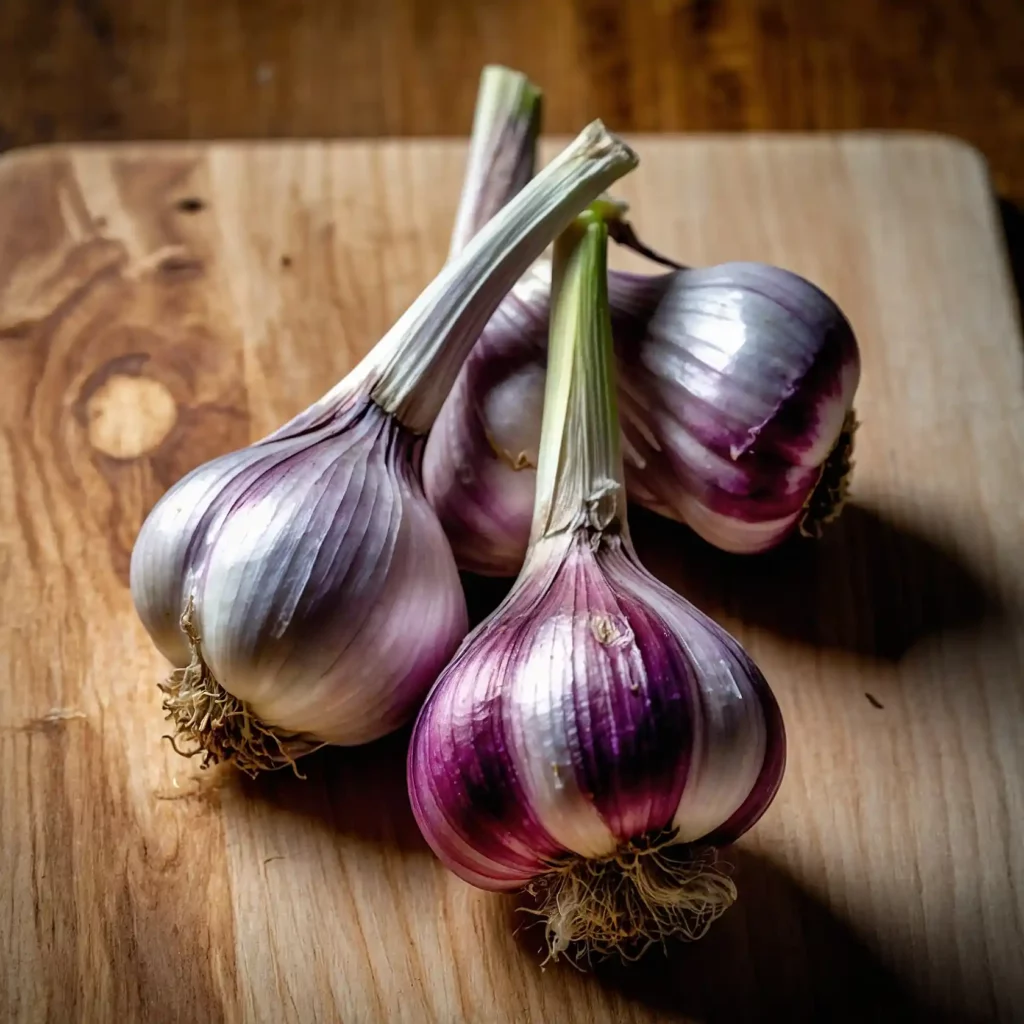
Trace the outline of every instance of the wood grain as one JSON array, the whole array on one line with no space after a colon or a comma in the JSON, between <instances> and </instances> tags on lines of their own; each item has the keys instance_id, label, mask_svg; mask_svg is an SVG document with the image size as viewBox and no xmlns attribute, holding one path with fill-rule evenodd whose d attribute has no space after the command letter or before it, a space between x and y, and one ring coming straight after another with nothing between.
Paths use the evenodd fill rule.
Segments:
<instances>
[{"instance_id":1,"label":"wood grain","mask_svg":"<svg viewBox=\"0 0 1024 1024\"><path fill-rule=\"evenodd\" d=\"M69 147L10 155L0 162L0 761L5 783L0 801L0 1018L21 1021L493 1021L1019 1020L1024 1018L1024 686L1024 395L1021 339L984 166L970 149L935 137L637 138L644 164L620 189L652 244L695 264L745 257L779 262L818 281L848 310L864 349L854 504L824 542L750 560L713 553L680 528L637 513L633 526L642 554L659 573L738 633L772 681L790 728L791 761L779 801L732 855L742 899L703 942L624 968L605 963L586 976L562 965L540 969L536 937L510 900L474 891L441 869L419 837L404 794L402 733L365 749L325 752L307 760L305 781L280 773L252 782L227 771L202 772L168 748L154 683L166 670L134 617L126 585L127 557L139 523L163 490L191 466L261 434L314 398L378 337L443 262L465 148L454 142Z\"/></svg>"},{"instance_id":2,"label":"wood grain","mask_svg":"<svg viewBox=\"0 0 1024 1024\"><path fill-rule=\"evenodd\" d=\"M0 147L58 140L369 136L465 134L481 63L495 60L523 68L546 89L549 129L572 133L598 115L621 131L907 128L938 130L967 138L987 155L999 190L1024 204L1024 6L1017 0L859 0L850 4L811 0L395 0L217 0L5 0L0 7Z\"/></svg>"}]
</instances>

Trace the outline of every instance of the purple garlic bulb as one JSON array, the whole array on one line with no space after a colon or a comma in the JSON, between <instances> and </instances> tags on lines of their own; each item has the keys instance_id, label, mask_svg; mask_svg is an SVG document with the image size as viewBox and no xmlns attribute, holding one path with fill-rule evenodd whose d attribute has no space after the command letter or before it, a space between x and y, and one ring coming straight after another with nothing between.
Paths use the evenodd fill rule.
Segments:
<instances>
[{"instance_id":1,"label":"purple garlic bulb","mask_svg":"<svg viewBox=\"0 0 1024 1024\"><path fill-rule=\"evenodd\" d=\"M696 939L737 896L732 880L715 865L715 849L738 838L760 818L777 792L785 766L785 735L779 708L761 672L732 637L642 567L629 538L607 291L605 223L594 215L582 215L555 243L554 305L531 537L525 563L505 601L468 637L431 691L415 725L407 766L413 812L430 846L451 870L474 886L494 891L527 887L536 895L553 956L567 949L632 952L635 946L676 936Z\"/></svg>"}]
</instances>

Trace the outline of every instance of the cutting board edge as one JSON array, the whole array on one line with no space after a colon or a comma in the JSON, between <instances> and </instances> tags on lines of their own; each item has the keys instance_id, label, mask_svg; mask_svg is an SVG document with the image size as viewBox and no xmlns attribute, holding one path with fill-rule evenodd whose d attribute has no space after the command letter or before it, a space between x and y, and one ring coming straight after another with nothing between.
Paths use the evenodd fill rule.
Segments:
<instances>
[{"instance_id":1,"label":"cutting board edge","mask_svg":"<svg viewBox=\"0 0 1024 1024\"><path fill-rule=\"evenodd\" d=\"M468 144L468 136L397 136L301 137L176 140L94 140L47 142L14 147L0 153L0 184L4 173L13 167L65 157L77 151L93 152L118 151L128 154L180 153L189 154L219 148L339 147L372 145L393 146L412 146L426 144ZM628 141L650 144L689 142L701 145L762 145L776 143L810 145L831 142L846 146L884 142L935 146L975 165L991 184L991 175L988 159L979 147L956 135L937 131L909 129L879 130L727 132L664 133L622 132L622 137ZM573 136L563 133L542 135L542 143L565 142Z\"/></svg>"}]
</instances>

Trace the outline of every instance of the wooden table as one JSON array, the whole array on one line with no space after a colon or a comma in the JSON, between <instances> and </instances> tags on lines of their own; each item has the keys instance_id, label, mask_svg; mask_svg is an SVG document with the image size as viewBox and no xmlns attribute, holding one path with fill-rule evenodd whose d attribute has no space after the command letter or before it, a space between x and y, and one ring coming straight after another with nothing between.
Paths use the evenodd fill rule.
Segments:
<instances>
[{"instance_id":1,"label":"wooden table","mask_svg":"<svg viewBox=\"0 0 1024 1024\"><path fill-rule=\"evenodd\" d=\"M1019 0L864 0L840 4L817 0L333 0L4 0L0 5L0 148L46 141L87 139L362 136L465 134L480 65L487 60L509 63L527 71L546 89L549 130L572 133L595 115L622 131L914 128L958 134L980 148L990 162L998 191L1018 203L1024 201L1024 7Z\"/></svg>"}]
</instances>

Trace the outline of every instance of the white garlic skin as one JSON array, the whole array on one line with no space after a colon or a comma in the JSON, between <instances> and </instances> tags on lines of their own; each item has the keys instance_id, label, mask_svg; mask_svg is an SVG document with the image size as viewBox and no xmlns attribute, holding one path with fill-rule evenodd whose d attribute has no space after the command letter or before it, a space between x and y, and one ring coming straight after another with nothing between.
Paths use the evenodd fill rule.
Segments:
<instances>
[{"instance_id":1,"label":"white garlic skin","mask_svg":"<svg viewBox=\"0 0 1024 1024\"><path fill-rule=\"evenodd\" d=\"M441 528L418 483L416 468L421 444L371 402L362 397L337 421L294 437L283 431L267 440L200 466L166 493L144 523L131 558L131 591L141 620L162 653L179 668L191 657L179 619L191 599L203 656L218 683L270 727L342 745L365 743L396 729L408 719L468 629L465 603L455 563Z\"/></svg>"},{"instance_id":2,"label":"white garlic skin","mask_svg":"<svg viewBox=\"0 0 1024 1024\"><path fill-rule=\"evenodd\" d=\"M785 763L785 734L777 704L756 666L727 633L643 569L625 536L610 536L596 542L581 532L540 540L505 603L468 637L431 692L417 720L409 753L408 779L414 814L431 847L453 872L482 889L518 888L570 855L600 860L640 836L674 830L677 842L717 846L735 840L761 816L778 790Z\"/></svg>"}]
</instances>

